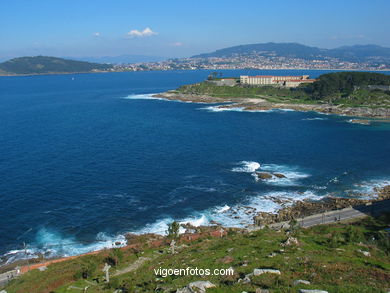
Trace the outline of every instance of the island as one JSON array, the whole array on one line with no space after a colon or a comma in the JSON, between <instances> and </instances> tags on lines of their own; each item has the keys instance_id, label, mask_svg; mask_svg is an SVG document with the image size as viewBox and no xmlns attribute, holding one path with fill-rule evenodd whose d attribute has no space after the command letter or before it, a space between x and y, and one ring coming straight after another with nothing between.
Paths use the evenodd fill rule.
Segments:
<instances>
[{"instance_id":1,"label":"island","mask_svg":"<svg viewBox=\"0 0 390 293\"><path fill-rule=\"evenodd\" d=\"M247 111L261 111L273 109L290 109L300 111L314 111L322 113L383 119L390 119L390 75L368 72L337 72L320 75L317 79L311 79L306 76L290 76L286 77L274 76L246 76L225 78L219 77L215 74L210 76L207 80L199 83L181 86L178 89L155 95L164 99L206 103L225 103L217 107L222 108L240 108Z\"/></svg>"},{"instance_id":2,"label":"island","mask_svg":"<svg viewBox=\"0 0 390 293\"><path fill-rule=\"evenodd\" d=\"M112 67L112 65L79 61L47 56L34 56L32 57L21 57L12 59L2 63L0 63L0 75L6 76L23 75L53 74L87 73L98 72L104 72L109 71Z\"/></svg>"}]
</instances>

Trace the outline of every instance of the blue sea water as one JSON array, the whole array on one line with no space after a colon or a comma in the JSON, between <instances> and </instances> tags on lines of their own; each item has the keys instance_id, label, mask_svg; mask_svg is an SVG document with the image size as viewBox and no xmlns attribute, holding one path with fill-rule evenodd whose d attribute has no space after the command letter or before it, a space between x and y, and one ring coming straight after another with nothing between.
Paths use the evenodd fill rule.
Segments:
<instances>
[{"instance_id":1,"label":"blue sea water","mask_svg":"<svg viewBox=\"0 0 390 293\"><path fill-rule=\"evenodd\" d=\"M229 226L244 226L252 222L253 211L248 206L258 210L275 211L281 206L271 199L278 198L290 202L304 198L317 198L329 194L341 196L357 195L361 192L371 192L373 187L388 183L390 178L390 128L388 124L379 122L369 126L348 123L349 117L278 110L266 112L219 111L212 105L166 101L151 98L151 94L176 88L180 85L204 80L210 71L171 71L12 77L0 77L0 253L3 263L26 257L35 257L38 252L51 256L76 254L111 246L117 241L125 243L123 233L165 232L167 223L174 220L190 222L196 225L209 223L213 220ZM253 173L258 170L284 173L288 178L257 181ZM272 74L309 74L315 78L324 71L272 71ZM225 76L248 74L269 74L271 71L224 71ZM24 241L28 246L28 256L21 249Z\"/></svg>"}]
</instances>

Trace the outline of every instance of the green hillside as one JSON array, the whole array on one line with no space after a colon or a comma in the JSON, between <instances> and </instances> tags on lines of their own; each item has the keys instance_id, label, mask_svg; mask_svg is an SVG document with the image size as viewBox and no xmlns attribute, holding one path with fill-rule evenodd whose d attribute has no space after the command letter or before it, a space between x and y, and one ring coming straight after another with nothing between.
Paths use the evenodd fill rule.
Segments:
<instances>
[{"instance_id":1,"label":"green hillside","mask_svg":"<svg viewBox=\"0 0 390 293\"><path fill-rule=\"evenodd\" d=\"M104 71L113 67L108 64L102 64L71 60L60 58L44 56L36 56L34 57L25 57L15 58L2 63L0 63L0 74L40 74L63 73L93 72L94 71Z\"/></svg>"},{"instance_id":2,"label":"green hillside","mask_svg":"<svg viewBox=\"0 0 390 293\"><path fill-rule=\"evenodd\" d=\"M221 238L217 232L212 238L210 228L206 228L190 241L184 237L177 239L175 253L171 253L168 239L153 240L157 236L148 235L132 237L129 241L130 246L123 249L107 250L95 255L89 255L59 263L49 265L45 271L33 270L12 281L5 289L9 293L28 293L52 292L56 293L99 292L174 292L195 281L209 281L216 287L207 289L208 293L258 292L262 289L272 292L296 292L300 289L318 289L330 292L388 292L390 276L389 238L386 229L389 223L389 218L385 216L379 219L367 218L349 223L340 223L333 225L321 225L306 229L296 228L289 230L275 231L267 228L253 232L230 229L227 234ZM230 275L164 276L163 271L154 273L160 269L184 269L188 267L202 269L233 269L234 273ZM111 275L109 284L105 282L102 270L105 264L109 262ZM259 275L251 275L255 269L271 269L278 270L280 274L267 273ZM89 287L87 291L83 291L85 287ZM302 283L297 280L307 281Z\"/></svg>"},{"instance_id":3,"label":"green hillside","mask_svg":"<svg viewBox=\"0 0 390 293\"><path fill-rule=\"evenodd\" d=\"M197 95L207 95L217 97L242 98L264 98L271 102L298 103L305 103L309 104L326 103L337 105L356 107L390 107L390 75L367 72L337 72L321 75L313 84L302 84L296 88L292 88L269 86L249 86L245 85L229 86L219 86L208 82L204 82L197 84L185 85L177 89L178 93Z\"/></svg>"}]
</instances>

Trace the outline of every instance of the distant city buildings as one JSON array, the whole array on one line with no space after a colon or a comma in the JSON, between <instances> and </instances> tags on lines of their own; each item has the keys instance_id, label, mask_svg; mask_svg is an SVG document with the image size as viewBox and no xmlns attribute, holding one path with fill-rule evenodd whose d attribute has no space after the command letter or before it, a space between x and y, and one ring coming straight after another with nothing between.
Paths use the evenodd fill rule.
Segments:
<instances>
[{"instance_id":1,"label":"distant city buildings","mask_svg":"<svg viewBox=\"0 0 390 293\"><path fill-rule=\"evenodd\" d=\"M255 76L250 76L242 75L244 76L240 76L240 84L245 85L269 85L289 87L296 87L303 83L311 83L315 81L315 79L309 79L309 75L295 76L268 76L263 75Z\"/></svg>"},{"instance_id":2,"label":"distant city buildings","mask_svg":"<svg viewBox=\"0 0 390 293\"><path fill-rule=\"evenodd\" d=\"M295 58L291 58L271 55L265 56L254 54L246 56L220 57L196 58L192 58L172 59L159 62L124 64L115 65L111 71L137 71L160 70L197 70L201 69L210 70L237 69L310 69L326 70L330 69L347 70L390 70L390 64L352 62L342 61L336 58L326 57L319 60L311 60Z\"/></svg>"}]
</instances>

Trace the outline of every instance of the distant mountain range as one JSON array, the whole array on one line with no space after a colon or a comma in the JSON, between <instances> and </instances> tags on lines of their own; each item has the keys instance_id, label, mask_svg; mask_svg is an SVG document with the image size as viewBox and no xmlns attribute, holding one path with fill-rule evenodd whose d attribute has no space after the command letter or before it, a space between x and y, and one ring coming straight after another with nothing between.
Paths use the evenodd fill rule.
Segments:
<instances>
[{"instance_id":1,"label":"distant mountain range","mask_svg":"<svg viewBox=\"0 0 390 293\"><path fill-rule=\"evenodd\" d=\"M381 63L386 64L390 64L390 48L383 47L376 45L363 45L345 46L333 49L323 49L304 45L297 43L274 43L265 43L242 45L230 47L214 51L214 52L192 56L192 58L208 58L215 57L226 58L252 56L275 57L297 58L307 60L323 60L331 58L336 58L342 61L376 64Z\"/></svg>"},{"instance_id":2,"label":"distant mountain range","mask_svg":"<svg viewBox=\"0 0 390 293\"><path fill-rule=\"evenodd\" d=\"M2 63L0 63L0 74L5 75L32 74L43 74L66 73L75 73L101 71L105 71L113 67L112 65L95 63L80 61L70 60L61 58L44 56L37 56L33 57L25 57L15 58Z\"/></svg>"}]
</instances>

